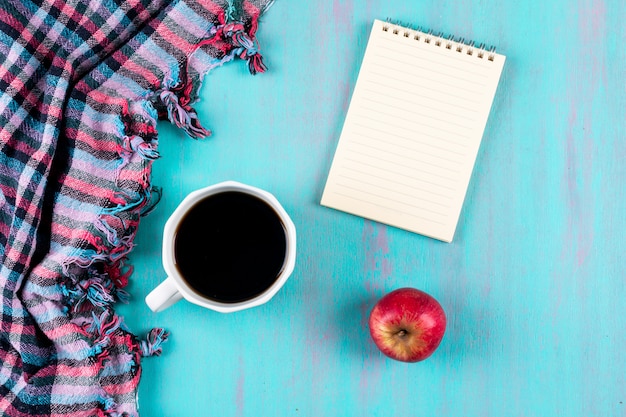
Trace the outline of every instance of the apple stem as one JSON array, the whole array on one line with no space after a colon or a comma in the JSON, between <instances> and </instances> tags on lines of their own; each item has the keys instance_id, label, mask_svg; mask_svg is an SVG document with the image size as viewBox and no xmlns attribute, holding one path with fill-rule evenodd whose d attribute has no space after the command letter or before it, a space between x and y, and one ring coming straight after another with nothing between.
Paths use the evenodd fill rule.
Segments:
<instances>
[{"instance_id":1,"label":"apple stem","mask_svg":"<svg viewBox=\"0 0 626 417\"><path fill-rule=\"evenodd\" d=\"M396 333L397 336L401 338L405 337L407 335L407 331L403 329L402 329Z\"/></svg>"}]
</instances>

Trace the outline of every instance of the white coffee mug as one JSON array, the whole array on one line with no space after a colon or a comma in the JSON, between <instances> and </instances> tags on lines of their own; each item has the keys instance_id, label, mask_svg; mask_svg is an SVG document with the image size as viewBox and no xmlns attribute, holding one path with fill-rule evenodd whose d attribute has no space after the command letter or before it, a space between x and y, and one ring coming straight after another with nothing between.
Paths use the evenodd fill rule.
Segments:
<instances>
[{"instance_id":1,"label":"white coffee mug","mask_svg":"<svg viewBox=\"0 0 626 417\"><path fill-rule=\"evenodd\" d=\"M270 300L284 284L295 268L296 248L296 229L291 219L279 202L272 194L258 188L232 181L226 181L192 192L183 200L170 217L165 225L162 251L162 259L167 278L147 295L145 300L150 309L156 312L162 311L183 298L197 305L223 313L233 312L261 305ZM282 267L276 278L271 285L262 292L249 299L236 302L225 302L217 301L206 296L193 289L183 276L177 265L175 254L175 241L178 228L183 218L195 205L213 195L232 191L248 194L261 200L265 203L275 212L283 226L285 235L285 253Z\"/></svg>"}]
</instances>

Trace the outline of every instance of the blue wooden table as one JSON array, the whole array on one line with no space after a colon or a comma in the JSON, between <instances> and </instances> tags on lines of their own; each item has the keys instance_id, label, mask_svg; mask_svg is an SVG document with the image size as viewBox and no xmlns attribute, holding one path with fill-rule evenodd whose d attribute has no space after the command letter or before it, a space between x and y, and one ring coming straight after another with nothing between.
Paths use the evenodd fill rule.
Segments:
<instances>
[{"instance_id":1,"label":"blue wooden table","mask_svg":"<svg viewBox=\"0 0 626 417\"><path fill-rule=\"evenodd\" d=\"M164 197L154 213L143 220L131 259L136 269L129 290L134 298L120 310L131 330L141 334L156 325L172 332L161 358L145 359L139 396L140 410L144 417L213 416L449 416L453 417L554 416L626 416L626 243L626 143L626 5L623 0L494 1L340 0L322 2L278 0L263 18L258 36L270 72L252 78L241 60L218 69L206 76L198 109L201 119L215 134L206 141L193 141L164 122L160 127L161 159L154 164L153 184L163 187ZM454 242L448 244L319 206L319 202L373 18L392 18L494 45L508 58L487 126ZM164 278L160 257L163 224L184 196L195 189L231 178L272 191L291 215L299 233L296 271L275 298L261 307L224 316L183 301L161 313L151 313L142 298ZM367 318L372 305L384 293L406 285L426 290L439 300L448 314L448 329L440 348L428 360L415 364L398 363L381 355L368 337Z\"/></svg>"}]
</instances>

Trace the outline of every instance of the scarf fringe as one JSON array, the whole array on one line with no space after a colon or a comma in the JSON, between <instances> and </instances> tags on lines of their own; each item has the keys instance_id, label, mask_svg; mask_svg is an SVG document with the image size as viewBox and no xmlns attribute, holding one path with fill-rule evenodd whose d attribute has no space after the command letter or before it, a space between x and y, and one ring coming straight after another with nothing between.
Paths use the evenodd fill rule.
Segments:
<instances>
[{"instance_id":1,"label":"scarf fringe","mask_svg":"<svg viewBox=\"0 0 626 417\"><path fill-rule=\"evenodd\" d=\"M161 328L153 328L148 334L146 339L140 342L141 353L143 357L152 356L160 356L162 352L162 344L167 340L169 336L168 332Z\"/></svg>"}]
</instances>

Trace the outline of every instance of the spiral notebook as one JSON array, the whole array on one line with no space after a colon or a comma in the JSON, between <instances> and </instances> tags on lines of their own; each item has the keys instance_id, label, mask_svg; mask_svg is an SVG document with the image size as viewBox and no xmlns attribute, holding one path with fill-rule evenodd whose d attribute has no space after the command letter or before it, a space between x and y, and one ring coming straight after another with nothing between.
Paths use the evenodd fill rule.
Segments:
<instances>
[{"instance_id":1,"label":"spiral notebook","mask_svg":"<svg viewBox=\"0 0 626 417\"><path fill-rule=\"evenodd\" d=\"M463 41L375 20L322 197L322 205L448 242L452 241L486 124L505 60L505 56Z\"/></svg>"}]
</instances>

